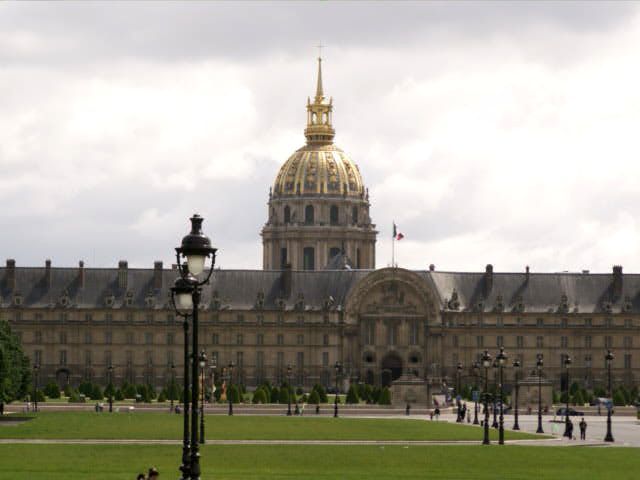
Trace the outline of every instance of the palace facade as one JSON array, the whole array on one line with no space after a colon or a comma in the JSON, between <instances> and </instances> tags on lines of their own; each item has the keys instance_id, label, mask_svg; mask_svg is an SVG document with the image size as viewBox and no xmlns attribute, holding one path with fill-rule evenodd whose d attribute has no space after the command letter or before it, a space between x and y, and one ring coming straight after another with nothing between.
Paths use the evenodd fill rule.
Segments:
<instances>
[{"instance_id":1,"label":"palace facade","mask_svg":"<svg viewBox=\"0 0 640 480\"><path fill-rule=\"evenodd\" d=\"M473 364L486 348L494 355L503 345L511 360L519 359L523 366L521 378L533 370L537 354L544 354L544 375L558 385L564 356L572 356L571 378L591 387L605 384L605 350L614 351L613 373L614 383L636 384L640 369L640 275L624 274L620 265L607 274L573 273L497 272L489 265L479 272L443 272L431 267L415 271L394 267L375 270L375 245L377 232L371 219L369 196L357 165L333 143L333 101L324 97L320 60L315 97L307 101L306 143L283 164L269 193L268 218L263 228L263 270L217 270L203 292L200 338L210 362L217 372L233 361L237 381L251 387L265 380L280 382L291 364L295 385L335 384L334 363L341 362L344 380L386 385L406 372L435 384L454 383L459 362L464 383L473 383ZM169 290L179 273L157 261L150 269L132 269L122 260L117 268L55 267L48 260L43 267L20 267L10 258L0 270L0 317L9 321L33 363L40 365L40 382L79 383L84 380L106 383L108 367L113 366L114 382L148 383L160 387L166 385L173 373L180 379L182 370L182 328L171 307ZM507 368L508 383L513 380L513 368Z\"/></svg>"}]
</instances>

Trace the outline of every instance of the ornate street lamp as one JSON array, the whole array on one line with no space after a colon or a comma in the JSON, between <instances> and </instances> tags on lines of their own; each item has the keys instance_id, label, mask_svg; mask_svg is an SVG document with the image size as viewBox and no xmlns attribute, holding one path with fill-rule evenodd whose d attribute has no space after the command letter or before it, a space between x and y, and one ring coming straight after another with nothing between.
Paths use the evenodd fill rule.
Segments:
<instances>
[{"instance_id":1,"label":"ornate street lamp","mask_svg":"<svg viewBox=\"0 0 640 480\"><path fill-rule=\"evenodd\" d=\"M480 363L477 361L473 363L474 382L475 384L476 393L478 388L478 376L480 367ZM479 424L478 415L478 399L476 395L474 398L474 419L473 423L474 425L478 425Z\"/></svg>"},{"instance_id":2,"label":"ornate street lamp","mask_svg":"<svg viewBox=\"0 0 640 480\"><path fill-rule=\"evenodd\" d=\"M342 366L341 366L340 362L336 362L335 365L335 387L336 385L334 404L334 418L338 418L338 396L339 392L338 385L339 378L338 378L340 374Z\"/></svg>"},{"instance_id":3,"label":"ornate street lamp","mask_svg":"<svg viewBox=\"0 0 640 480\"><path fill-rule=\"evenodd\" d=\"M175 249L176 253L177 266L180 276L176 281L171 291L172 295L172 302L177 313L185 318L185 338L188 333L187 315L191 315L193 327L191 356L188 351L188 341L185 341L185 384L184 388L185 398L185 416L188 416L188 405L186 401L188 390L188 365L191 358L191 433L190 456L189 461L185 462L185 449L190 447L183 442L183 463L180 469L183 474L182 480L199 480L201 474L198 441L199 362L196 357L198 349L198 314L203 285L208 283L214 269L216 249L212 247L210 239L202 233L202 226L203 218L196 214L191 218L191 232L182 239L181 246ZM206 260L211 258L211 266L205 272ZM188 417L185 421L188 429ZM204 277L200 281L199 276Z\"/></svg>"},{"instance_id":4,"label":"ornate street lamp","mask_svg":"<svg viewBox=\"0 0 640 480\"><path fill-rule=\"evenodd\" d=\"M499 366L499 377L500 399L500 407L499 430L499 444L504 446L504 402L503 379L503 369L505 365L507 360L507 356L504 352L504 347L500 347L500 350L496 358Z\"/></svg>"},{"instance_id":5,"label":"ornate street lamp","mask_svg":"<svg viewBox=\"0 0 640 480\"><path fill-rule=\"evenodd\" d=\"M605 357L607 367L608 381L608 394L610 401L608 405L607 420L607 430L606 435L604 441L609 442L614 442L614 439L612 433L611 414L613 398L612 396L611 375L611 366L614 356L611 350L607 350Z\"/></svg>"},{"instance_id":6,"label":"ornate street lamp","mask_svg":"<svg viewBox=\"0 0 640 480\"><path fill-rule=\"evenodd\" d=\"M234 366L235 366L233 362L228 363L228 375L227 398L229 407L228 411L228 415L231 416L233 415L233 400L231 396L231 388L233 377L233 372Z\"/></svg>"},{"instance_id":7,"label":"ornate street lamp","mask_svg":"<svg viewBox=\"0 0 640 480\"><path fill-rule=\"evenodd\" d=\"M457 365L456 370L456 390L457 412L457 422L461 422L462 421L461 416L461 402L459 398L460 394L460 378L463 367L462 363L460 361Z\"/></svg>"},{"instance_id":8,"label":"ornate street lamp","mask_svg":"<svg viewBox=\"0 0 640 480\"><path fill-rule=\"evenodd\" d=\"M173 413L174 409L174 405L175 383L175 364L172 362L170 366L172 375L171 378L171 383L169 391L170 395L170 412Z\"/></svg>"},{"instance_id":9,"label":"ornate street lamp","mask_svg":"<svg viewBox=\"0 0 640 480\"><path fill-rule=\"evenodd\" d=\"M515 374L515 399L514 420L514 424L512 428L514 430L520 430L518 419L518 404L519 382L519 372L521 365L520 361L517 358L513 363Z\"/></svg>"},{"instance_id":10,"label":"ornate street lamp","mask_svg":"<svg viewBox=\"0 0 640 480\"><path fill-rule=\"evenodd\" d=\"M33 404L33 411L36 412L38 411L38 400L37 396L38 388L39 373L40 365L36 363L33 367L34 373L34 383Z\"/></svg>"},{"instance_id":11,"label":"ornate street lamp","mask_svg":"<svg viewBox=\"0 0 640 480\"><path fill-rule=\"evenodd\" d=\"M205 443L205 436L204 413L205 387L205 370L207 358L204 350L201 350L199 358L199 363L202 381L201 398L200 421L200 443L203 444Z\"/></svg>"},{"instance_id":12,"label":"ornate street lamp","mask_svg":"<svg viewBox=\"0 0 640 480\"><path fill-rule=\"evenodd\" d=\"M482 359L482 365L485 371L484 401L485 416L483 425L484 429L483 445L490 445L489 434L489 415L488 402L489 398L488 385L488 372L491 365L492 358L488 351L489 350L485 350Z\"/></svg>"},{"instance_id":13,"label":"ornate street lamp","mask_svg":"<svg viewBox=\"0 0 640 480\"><path fill-rule=\"evenodd\" d=\"M288 387L287 396L288 402L288 406L286 415L289 416L293 415L292 414L291 407L291 386L292 372L292 368L290 364L288 364L287 367L286 375L288 382L287 389Z\"/></svg>"},{"instance_id":14,"label":"ornate street lamp","mask_svg":"<svg viewBox=\"0 0 640 480\"><path fill-rule=\"evenodd\" d=\"M493 419L492 428L497 428L499 427L497 419L497 403L498 381L498 369L499 365L497 357L494 361L492 365L494 370L494 391L492 401L493 399Z\"/></svg>"},{"instance_id":15,"label":"ornate street lamp","mask_svg":"<svg viewBox=\"0 0 640 480\"><path fill-rule=\"evenodd\" d=\"M112 379L114 366L110 364L108 367L108 384L109 394L108 398L109 406L109 412L112 413L113 409L113 401L112 390L113 390Z\"/></svg>"},{"instance_id":16,"label":"ornate street lamp","mask_svg":"<svg viewBox=\"0 0 640 480\"><path fill-rule=\"evenodd\" d=\"M538 425L536 433L544 433L542 426L542 410L541 391L543 359L543 354L540 353L537 355L536 370L538 378Z\"/></svg>"},{"instance_id":17,"label":"ornate street lamp","mask_svg":"<svg viewBox=\"0 0 640 480\"><path fill-rule=\"evenodd\" d=\"M563 362L563 366L565 370L566 380L566 395L565 418L565 430L563 436L571 439L571 435L569 426L570 422L569 415L569 394L570 390L569 385L570 380L569 375L569 367L572 361L569 355L565 355Z\"/></svg>"}]
</instances>

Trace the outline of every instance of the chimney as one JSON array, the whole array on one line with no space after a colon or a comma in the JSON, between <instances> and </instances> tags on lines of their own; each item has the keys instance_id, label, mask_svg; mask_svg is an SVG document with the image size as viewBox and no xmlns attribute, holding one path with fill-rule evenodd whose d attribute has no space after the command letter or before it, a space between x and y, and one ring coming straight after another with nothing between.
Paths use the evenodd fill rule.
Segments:
<instances>
[{"instance_id":1,"label":"chimney","mask_svg":"<svg viewBox=\"0 0 640 480\"><path fill-rule=\"evenodd\" d=\"M14 291L16 289L15 268L15 259L7 259L6 264L6 279L7 287L10 291Z\"/></svg>"},{"instance_id":2,"label":"chimney","mask_svg":"<svg viewBox=\"0 0 640 480\"><path fill-rule=\"evenodd\" d=\"M290 263L285 263L285 264L281 273L281 292L283 298L289 298L291 294L292 282L292 269Z\"/></svg>"},{"instance_id":3,"label":"chimney","mask_svg":"<svg viewBox=\"0 0 640 480\"><path fill-rule=\"evenodd\" d=\"M525 282L528 282L530 277L530 267L527 265L525 268Z\"/></svg>"},{"instance_id":4,"label":"chimney","mask_svg":"<svg viewBox=\"0 0 640 480\"><path fill-rule=\"evenodd\" d=\"M163 261L154 261L153 288L155 290L161 290L163 286Z\"/></svg>"},{"instance_id":5,"label":"chimney","mask_svg":"<svg viewBox=\"0 0 640 480\"><path fill-rule=\"evenodd\" d=\"M623 283L623 279L622 266L618 265L613 266L612 292L614 299L620 298L622 295Z\"/></svg>"},{"instance_id":6,"label":"chimney","mask_svg":"<svg viewBox=\"0 0 640 480\"><path fill-rule=\"evenodd\" d=\"M434 270L435 272L435 266L434 264L430 264L429 267L429 271L433 272Z\"/></svg>"},{"instance_id":7,"label":"chimney","mask_svg":"<svg viewBox=\"0 0 640 480\"><path fill-rule=\"evenodd\" d=\"M118 266L118 287L121 289L126 290L128 285L128 262L125 260L120 260Z\"/></svg>"},{"instance_id":8,"label":"chimney","mask_svg":"<svg viewBox=\"0 0 640 480\"><path fill-rule=\"evenodd\" d=\"M85 276L84 265L84 261L80 260L79 263L78 278L79 288L84 288L85 286Z\"/></svg>"},{"instance_id":9,"label":"chimney","mask_svg":"<svg viewBox=\"0 0 640 480\"><path fill-rule=\"evenodd\" d=\"M51 281L51 261L52 260L48 259L45 262L45 284L47 289L51 289L52 282Z\"/></svg>"},{"instance_id":10,"label":"chimney","mask_svg":"<svg viewBox=\"0 0 640 480\"><path fill-rule=\"evenodd\" d=\"M484 298L488 298L493 286L493 267L491 264L487 264L485 270L483 286L483 294Z\"/></svg>"}]
</instances>

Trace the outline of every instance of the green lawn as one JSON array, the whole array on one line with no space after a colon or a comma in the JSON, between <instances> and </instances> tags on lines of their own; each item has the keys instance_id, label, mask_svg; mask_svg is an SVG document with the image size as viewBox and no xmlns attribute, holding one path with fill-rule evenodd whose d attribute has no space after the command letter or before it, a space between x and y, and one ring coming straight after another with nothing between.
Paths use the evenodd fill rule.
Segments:
<instances>
[{"instance_id":1,"label":"green lawn","mask_svg":"<svg viewBox=\"0 0 640 480\"><path fill-rule=\"evenodd\" d=\"M206 438L215 439L268 440L275 439L302 440L480 440L482 433L481 429L477 427L440 422L409 419L306 417L264 416L242 416L206 415ZM141 412L130 413L58 412L41 412L32 420L13 426L0 426L0 438L83 439L182 439L182 416L173 414ZM506 431L506 439L540 438L527 433ZM497 438L497 430L491 429L492 438Z\"/></svg>"},{"instance_id":2,"label":"green lawn","mask_svg":"<svg viewBox=\"0 0 640 480\"><path fill-rule=\"evenodd\" d=\"M640 456L635 448L602 448L495 446L473 446L385 447L361 446L205 446L202 451L203 480L304 479L360 480L416 479L507 480L517 479L554 480L561 478L587 480L618 480L635 479L640 468ZM177 478L180 453L179 446L0 445L0 479L95 480L119 480L135 478L135 474L154 464L160 469L161 478Z\"/></svg>"}]
</instances>

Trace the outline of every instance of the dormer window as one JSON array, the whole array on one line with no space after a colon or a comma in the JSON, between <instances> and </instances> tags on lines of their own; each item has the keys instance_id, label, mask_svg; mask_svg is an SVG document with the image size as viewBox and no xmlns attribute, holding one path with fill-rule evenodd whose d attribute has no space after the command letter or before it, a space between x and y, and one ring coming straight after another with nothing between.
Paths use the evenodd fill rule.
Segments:
<instances>
[{"instance_id":1,"label":"dormer window","mask_svg":"<svg viewBox=\"0 0 640 480\"><path fill-rule=\"evenodd\" d=\"M21 294L19 293L15 293L13 297L13 305L16 306L21 306L23 303L23 298Z\"/></svg>"},{"instance_id":2,"label":"dormer window","mask_svg":"<svg viewBox=\"0 0 640 480\"><path fill-rule=\"evenodd\" d=\"M108 307L112 307L114 303L115 299L113 295L112 294L105 296L105 305Z\"/></svg>"}]
</instances>

